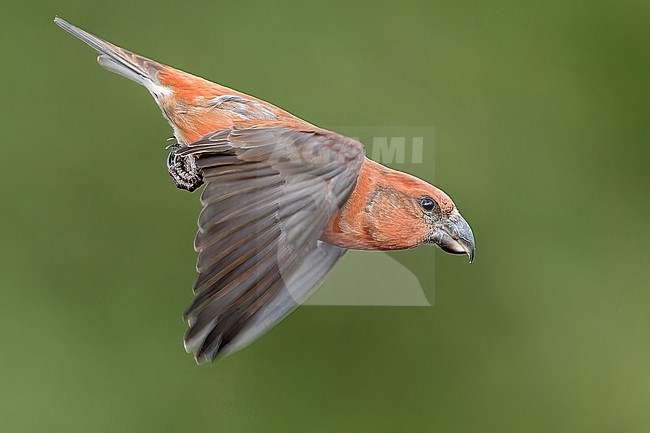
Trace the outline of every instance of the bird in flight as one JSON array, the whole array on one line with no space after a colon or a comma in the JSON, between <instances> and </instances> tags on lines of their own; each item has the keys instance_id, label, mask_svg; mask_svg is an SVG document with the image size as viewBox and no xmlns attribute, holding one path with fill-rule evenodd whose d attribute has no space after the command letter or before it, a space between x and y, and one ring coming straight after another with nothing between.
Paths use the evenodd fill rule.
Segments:
<instances>
[{"instance_id":1,"label":"bird in flight","mask_svg":"<svg viewBox=\"0 0 650 433\"><path fill-rule=\"evenodd\" d=\"M86 32L57 17L55 23L99 52L98 62L103 67L142 85L149 91L172 128L177 142L167 158L168 170L177 187L191 191L205 184L201 197L202 205L194 245L198 254L197 265L198 277L193 288L195 297L183 316L189 325L184 337L185 348L199 361L211 361L246 346L285 317L312 294L347 250L395 250L412 248L422 244L436 244L446 252L474 257L475 245L471 229L447 194L419 178L387 168L365 157L364 147L360 142L315 126L269 103L130 52Z\"/></svg>"}]
</instances>

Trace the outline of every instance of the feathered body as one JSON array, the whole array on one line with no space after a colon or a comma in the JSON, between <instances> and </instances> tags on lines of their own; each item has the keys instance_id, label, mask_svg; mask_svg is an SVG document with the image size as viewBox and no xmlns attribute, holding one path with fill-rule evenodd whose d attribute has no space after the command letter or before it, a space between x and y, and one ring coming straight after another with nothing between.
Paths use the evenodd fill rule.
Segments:
<instances>
[{"instance_id":1,"label":"feathered body","mask_svg":"<svg viewBox=\"0 0 650 433\"><path fill-rule=\"evenodd\" d=\"M185 337L186 350L195 351L197 359L210 360L241 348L277 323L314 291L347 249L372 250L391 250L411 248L424 243L435 243L448 252L474 254L473 233L448 195L438 188L416 177L390 169L366 158L361 143L315 126L267 102L132 53L94 36L57 18L56 23L97 50L101 66L147 87L172 127L180 147L170 156L175 172L170 172L179 186L191 190L205 183L201 199L203 204L195 246L199 254L197 265L199 276L194 287L195 299L185 314L190 326Z\"/></svg>"}]
</instances>

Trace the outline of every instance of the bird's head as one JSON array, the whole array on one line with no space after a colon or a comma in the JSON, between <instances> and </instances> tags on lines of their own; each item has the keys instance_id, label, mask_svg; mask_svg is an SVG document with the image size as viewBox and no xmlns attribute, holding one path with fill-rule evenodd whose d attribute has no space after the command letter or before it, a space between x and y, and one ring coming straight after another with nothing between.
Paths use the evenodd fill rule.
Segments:
<instances>
[{"instance_id":1,"label":"bird's head","mask_svg":"<svg viewBox=\"0 0 650 433\"><path fill-rule=\"evenodd\" d=\"M436 243L444 252L456 254L467 254L470 262L474 259L475 243L473 234L469 225L461 215L450 197L440 189L416 177L403 173L390 170L390 173L385 173L385 182L377 186L367 206L367 212L373 216L369 225L373 238L389 248L409 248L422 244Z\"/></svg>"}]
</instances>

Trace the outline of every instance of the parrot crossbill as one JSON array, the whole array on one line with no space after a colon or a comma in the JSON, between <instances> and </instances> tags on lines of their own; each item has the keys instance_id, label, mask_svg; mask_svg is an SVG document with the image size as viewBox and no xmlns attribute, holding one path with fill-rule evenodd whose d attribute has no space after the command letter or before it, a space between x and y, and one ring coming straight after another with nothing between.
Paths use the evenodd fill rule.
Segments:
<instances>
[{"instance_id":1,"label":"parrot crossbill","mask_svg":"<svg viewBox=\"0 0 650 433\"><path fill-rule=\"evenodd\" d=\"M313 292L348 249L367 250L394 250L412 248L422 244L435 244L448 253L468 254L471 263L475 249L473 233L449 196L438 188L416 177L390 169L365 157L364 146L357 141L310 124L267 102L208 81L127 51L86 32L57 17L54 22L99 52L98 62L107 69L143 85L151 94L173 129L177 144L168 157L168 169L177 186L191 191L205 183L195 245L199 275L193 289L196 296L184 316L189 324L184 340L186 350L194 353L197 361L211 360L242 348L283 319Z\"/></svg>"}]
</instances>

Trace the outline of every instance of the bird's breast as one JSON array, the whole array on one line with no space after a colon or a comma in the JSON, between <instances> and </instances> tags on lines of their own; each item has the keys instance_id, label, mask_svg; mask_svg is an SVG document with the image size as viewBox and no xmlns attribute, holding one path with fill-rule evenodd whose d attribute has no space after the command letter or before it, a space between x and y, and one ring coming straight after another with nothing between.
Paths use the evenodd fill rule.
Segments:
<instances>
[{"instance_id":1,"label":"bird's breast","mask_svg":"<svg viewBox=\"0 0 650 433\"><path fill-rule=\"evenodd\" d=\"M377 182L381 176L377 169L378 164L366 158L359 173L355 187L346 201L328 223L321 237L323 241L343 248L364 250L381 249L374 238L371 221L372 216L368 211L368 204L377 186Z\"/></svg>"}]
</instances>

